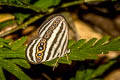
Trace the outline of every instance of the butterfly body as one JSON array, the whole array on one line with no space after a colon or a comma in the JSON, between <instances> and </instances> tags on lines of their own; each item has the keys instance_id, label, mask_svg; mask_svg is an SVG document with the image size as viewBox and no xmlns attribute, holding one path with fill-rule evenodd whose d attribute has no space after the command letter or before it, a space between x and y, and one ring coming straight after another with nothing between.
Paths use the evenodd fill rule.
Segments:
<instances>
[{"instance_id":1,"label":"butterfly body","mask_svg":"<svg viewBox=\"0 0 120 80\"><path fill-rule=\"evenodd\" d=\"M32 40L29 44L26 50L26 54L28 61L29 61L34 64L42 63L43 62L52 60L58 57L62 57L63 56L67 53L68 49L67 50L68 38L68 25L64 17L60 15L55 15L51 17L47 20L41 25L39 30L38 31L38 37Z\"/></svg>"}]
</instances>

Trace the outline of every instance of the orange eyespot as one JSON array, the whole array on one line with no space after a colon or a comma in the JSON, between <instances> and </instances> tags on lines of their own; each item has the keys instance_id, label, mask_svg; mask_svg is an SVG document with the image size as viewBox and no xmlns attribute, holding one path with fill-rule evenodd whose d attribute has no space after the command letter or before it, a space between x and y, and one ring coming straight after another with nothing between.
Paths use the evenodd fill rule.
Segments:
<instances>
[{"instance_id":1,"label":"orange eyespot","mask_svg":"<svg viewBox=\"0 0 120 80\"><path fill-rule=\"evenodd\" d=\"M37 56L42 56L42 53L38 53Z\"/></svg>"},{"instance_id":2,"label":"orange eyespot","mask_svg":"<svg viewBox=\"0 0 120 80\"><path fill-rule=\"evenodd\" d=\"M39 56L37 59L38 64L41 60L41 58Z\"/></svg>"},{"instance_id":3,"label":"orange eyespot","mask_svg":"<svg viewBox=\"0 0 120 80\"><path fill-rule=\"evenodd\" d=\"M53 25L55 28L57 25L57 23L54 22Z\"/></svg>"},{"instance_id":4,"label":"orange eyespot","mask_svg":"<svg viewBox=\"0 0 120 80\"><path fill-rule=\"evenodd\" d=\"M39 44L43 46L45 44L42 42Z\"/></svg>"},{"instance_id":5,"label":"orange eyespot","mask_svg":"<svg viewBox=\"0 0 120 80\"><path fill-rule=\"evenodd\" d=\"M52 32L53 31L49 30L45 33L47 34L51 34Z\"/></svg>"},{"instance_id":6,"label":"orange eyespot","mask_svg":"<svg viewBox=\"0 0 120 80\"><path fill-rule=\"evenodd\" d=\"M47 39L50 37L49 34L45 34L44 38Z\"/></svg>"},{"instance_id":7,"label":"orange eyespot","mask_svg":"<svg viewBox=\"0 0 120 80\"><path fill-rule=\"evenodd\" d=\"M40 42L45 42L46 40L45 39L41 39Z\"/></svg>"},{"instance_id":8,"label":"orange eyespot","mask_svg":"<svg viewBox=\"0 0 120 80\"><path fill-rule=\"evenodd\" d=\"M45 50L46 43L44 42L47 40L44 39L40 39L42 40L38 43L37 48L36 56L39 56L41 54L38 53L41 53L42 54ZM41 56L42 56L43 55L41 55ZM39 55L38 55L38 54L39 54Z\"/></svg>"},{"instance_id":9,"label":"orange eyespot","mask_svg":"<svg viewBox=\"0 0 120 80\"><path fill-rule=\"evenodd\" d=\"M61 20L63 18L59 17L55 20Z\"/></svg>"},{"instance_id":10,"label":"orange eyespot","mask_svg":"<svg viewBox=\"0 0 120 80\"><path fill-rule=\"evenodd\" d=\"M57 25L61 20L61 18L57 18L56 21Z\"/></svg>"},{"instance_id":11,"label":"orange eyespot","mask_svg":"<svg viewBox=\"0 0 120 80\"><path fill-rule=\"evenodd\" d=\"M54 27L53 25L49 27L49 30L53 31L55 29L55 25Z\"/></svg>"},{"instance_id":12,"label":"orange eyespot","mask_svg":"<svg viewBox=\"0 0 120 80\"><path fill-rule=\"evenodd\" d=\"M40 51L43 50L43 46L39 46L38 48Z\"/></svg>"},{"instance_id":13,"label":"orange eyespot","mask_svg":"<svg viewBox=\"0 0 120 80\"><path fill-rule=\"evenodd\" d=\"M56 20L56 23L59 24L60 22L60 20Z\"/></svg>"},{"instance_id":14,"label":"orange eyespot","mask_svg":"<svg viewBox=\"0 0 120 80\"><path fill-rule=\"evenodd\" d=\"M38 63L42 60L43 53L37 53L36 55L36 59Z\"/></svg>"}]
</instances>

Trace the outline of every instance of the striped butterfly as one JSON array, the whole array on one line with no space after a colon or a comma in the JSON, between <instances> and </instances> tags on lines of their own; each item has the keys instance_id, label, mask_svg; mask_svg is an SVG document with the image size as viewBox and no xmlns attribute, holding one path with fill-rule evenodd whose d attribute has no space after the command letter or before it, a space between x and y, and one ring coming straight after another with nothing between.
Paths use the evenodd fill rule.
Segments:
<instances>
[{"instance_id":1,"label":"striped butterfly","mask_svg":"<svg viewBox=\"0 0 120 80\"><path fill-rule=\"evenodd\" d=\"M38 34L37 38L36 38L32 40L31 41L27 47L26 50L26 54L28 61L34 64L38 64L43 62L52 60L59 57L59 58L64 56L65 54L69 53L69 51L67 47L68 43L68 25L64 17L64 16L57 14L55 15L54 15L48 18L40 27L37 34Z\"/></svg>"}]
</instances>

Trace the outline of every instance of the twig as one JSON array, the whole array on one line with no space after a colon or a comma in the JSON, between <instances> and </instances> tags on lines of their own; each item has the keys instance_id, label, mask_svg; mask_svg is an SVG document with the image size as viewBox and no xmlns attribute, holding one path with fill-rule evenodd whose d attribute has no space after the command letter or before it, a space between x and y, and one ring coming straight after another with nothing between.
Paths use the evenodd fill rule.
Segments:
<instances>
[{"instance_id":1,"label":"twig","mask_svg":"<svg viewBox=\"0 0 120 80\"><path fill-rule=\"evenodd\" d=\"M48 80L52 80L49 76L44 73L41 74Z\"/></svg>"},{"instance_id":2,"label":"twig","mask_svg":"<svg viewBox=\"0 0 120 80\"><path fill-rule=\"evenodd\" d=\"M59 8L63 8L68 7L70 6L79 4L84 2L84 0L79 1L69 2L64 4Z\"/></svg>"},{"instance_id":3,"label":"twig","mask_svg":"<svg viewBox=\"0 0 120 80\"><path fill-rule=\"evenodd\" d=\"M30 24L34 22L40 18L44 16L44 15L39 14L39 15L33 17L24 23L13 29L2 34L0 36L1 37L5 36L18 30L23 28L23 29Z\"/></svg>"}]
</instances>

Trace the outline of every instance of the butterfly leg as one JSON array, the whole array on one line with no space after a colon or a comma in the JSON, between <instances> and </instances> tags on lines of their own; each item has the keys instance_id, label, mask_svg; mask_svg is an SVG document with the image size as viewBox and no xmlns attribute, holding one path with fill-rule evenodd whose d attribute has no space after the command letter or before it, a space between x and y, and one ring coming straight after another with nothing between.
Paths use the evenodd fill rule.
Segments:
<instances>
[{"instance_id":1,"label":"butterfly leg","mask_svg":"<svg viewBox=\"0 0 120 80\"><path fill-rule=\"evenodd\" d=\"M66 51L66 55L65 53L67 61L69 62L69 58L67 54L68 53L70 53L70 49L69 49Z\"/></svg>"},{"instance_id":2,"label":"butterfly leg","mask_svg":"<svg viewBox=\"0 0 120 80\"><path fill-rule=\"evenodd\" d=\"M60 58L59 56L55 63L53 67L53 71L57 66L57 64Z\"/></svg>"},{"instance_id":3,"label":"butterfly leg","mask_svg":"<svg viewBox=\"0 0 120 80\"><path fill-rule=\"evenodd\" d=\"M69 63L69 58L67 54L65 54L67 60Z\"/></svg>"}]
</instances>

